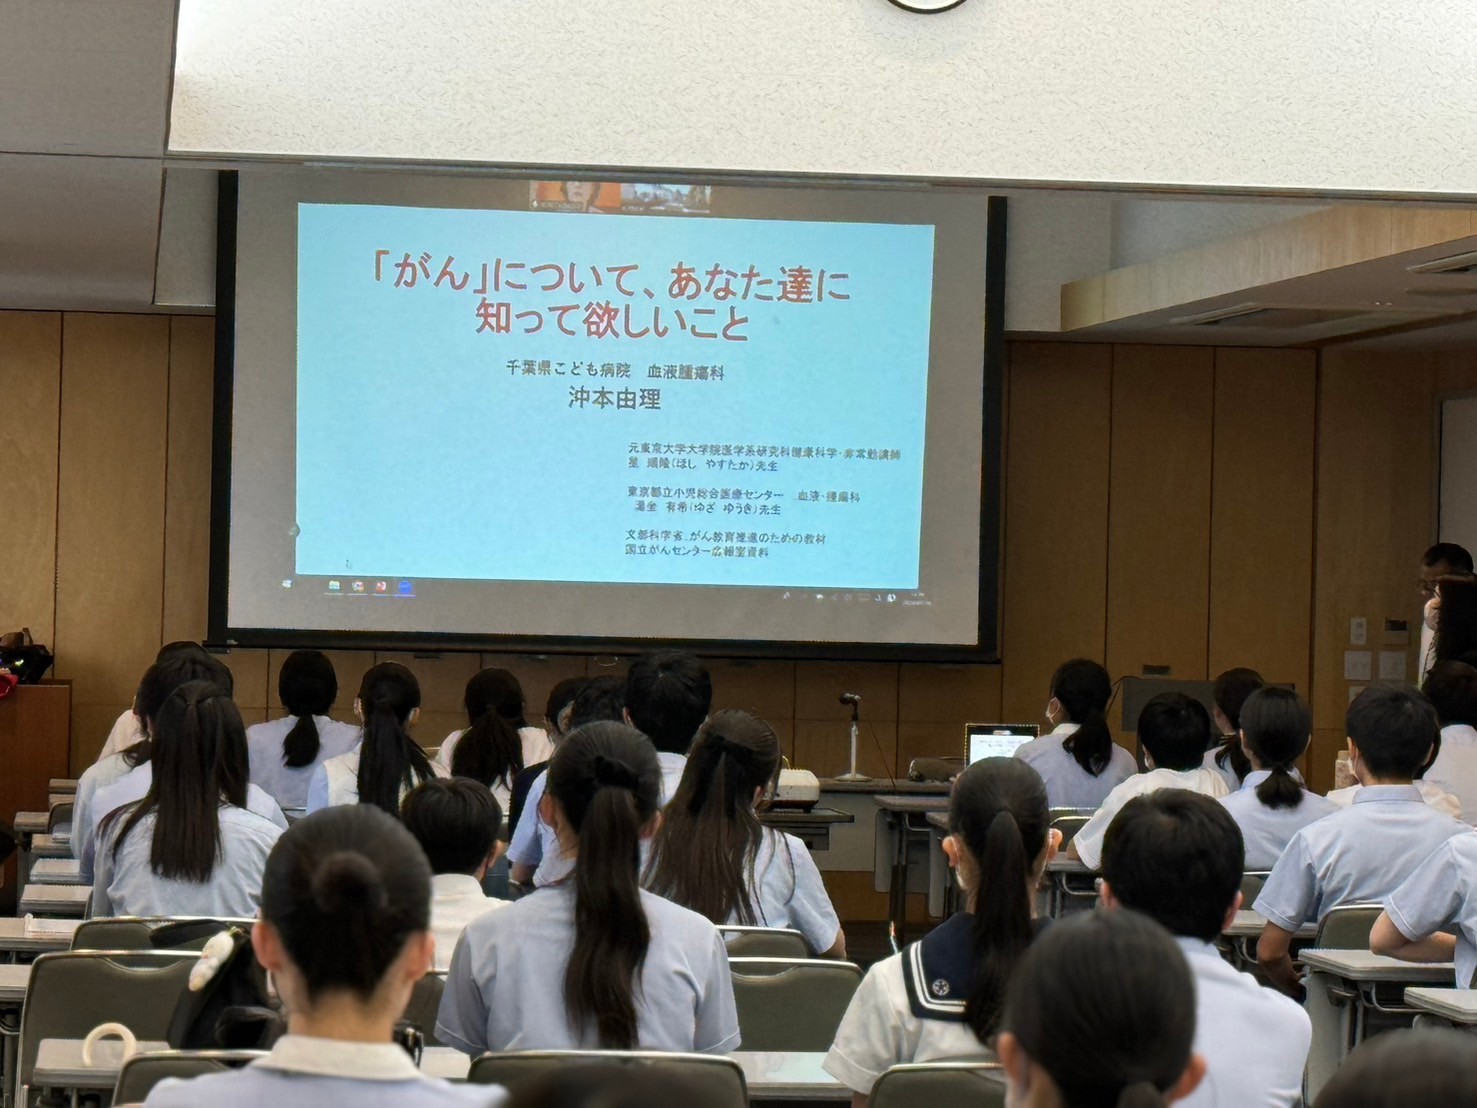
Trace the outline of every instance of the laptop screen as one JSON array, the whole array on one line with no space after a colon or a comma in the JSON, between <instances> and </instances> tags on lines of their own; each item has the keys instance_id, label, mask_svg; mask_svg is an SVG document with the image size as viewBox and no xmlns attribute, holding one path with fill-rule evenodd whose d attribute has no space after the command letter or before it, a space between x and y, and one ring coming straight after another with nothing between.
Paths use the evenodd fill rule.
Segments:
<instances>
[{"instance_id":1,"label":"laptop screen","mask_svg":"<svg viewBox=\"0 0 1477 1108\"><path fill-rule=\"evenodd\" d=\"M1039 734L1039 728L1033 724L966 724L966 756L970 765L984 758L997 757L1011 757L1020 746L1033 739Z\"/></svg>"}]
</instances>

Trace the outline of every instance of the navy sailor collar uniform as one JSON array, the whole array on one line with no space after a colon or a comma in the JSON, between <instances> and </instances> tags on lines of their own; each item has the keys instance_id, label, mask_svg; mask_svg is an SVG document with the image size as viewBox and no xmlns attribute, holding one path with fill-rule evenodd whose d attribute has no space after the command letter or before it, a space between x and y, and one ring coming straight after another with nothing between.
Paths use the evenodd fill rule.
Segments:
<instances>
[{"instance_id":1,"label":"navy sailor collar uniform","mask_svg":"<svg viewBox=\"0 0 1477 1108\"><path fill-rule=\"evenodd\" d=\"M961 911L938 926L921 940L908 946L902 953L902 969L911 1011L919 1019L966 1023L966 1003L974 988L976 971L972 915ZM1033 937L1038 936L1050 920L1032 920Z\"/></svg>"}]
</instances>

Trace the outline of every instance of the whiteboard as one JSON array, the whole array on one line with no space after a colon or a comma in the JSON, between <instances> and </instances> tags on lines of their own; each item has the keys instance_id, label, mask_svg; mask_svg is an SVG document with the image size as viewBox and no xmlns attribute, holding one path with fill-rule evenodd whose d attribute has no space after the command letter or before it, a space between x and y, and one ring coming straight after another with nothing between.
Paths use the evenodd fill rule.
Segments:
<instances>
[{"instance_id":1,"label":"whiteboard","mask_svg":"<svg viewBox=\"0 0 1477 1108\"><path fill-rule=\"evenodd\" d=\"M1447 398L1441 405L1441 437L1438 529L1440 541L1458 543L1470 550L1477 550L1477 394Z\"/></svg>"}]
</instances>

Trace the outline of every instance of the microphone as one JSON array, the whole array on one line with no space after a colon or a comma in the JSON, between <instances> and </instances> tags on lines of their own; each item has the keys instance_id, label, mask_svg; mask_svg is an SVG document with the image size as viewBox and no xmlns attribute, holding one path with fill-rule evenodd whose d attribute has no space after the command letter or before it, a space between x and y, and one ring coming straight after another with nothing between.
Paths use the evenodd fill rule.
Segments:
<instances>
[{"instance_id":1,"label":"microphone","mask_svg":"<svg viewBox=\"0 0 1477 1108\"><path fill-rule=\"evenodd\" d=\"M861 700L860 695L855 693L843 693L839 698L839 703L845 705L858 706Z\"/></svg>"},{"instance_id":2,"label":"microphone","mask_svg":"<svg viewBox=\"0 0 1477 1108\"><path fill-rule=\"evenodd\" d=\"M871 780L857 771L859 708L862 696L853 692L843 692L839 697L839 703L851 708L849 772L839 776L836 780L850 782Z\"/></svg>"}]
</instances>

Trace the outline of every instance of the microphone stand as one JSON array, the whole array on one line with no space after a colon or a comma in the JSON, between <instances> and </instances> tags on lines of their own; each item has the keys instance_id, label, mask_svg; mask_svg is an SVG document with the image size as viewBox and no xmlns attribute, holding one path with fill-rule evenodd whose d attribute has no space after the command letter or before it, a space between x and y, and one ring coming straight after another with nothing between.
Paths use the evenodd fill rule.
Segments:
<instances>
[{"instance_id":1,"label":"microphone stand","mask_svg":"<svg viewBox=\"0 0 1477 1108\"><path fill-rule=\"evenodd\" d=\"M836 778L838 782L863 782L872 780L871 778L858 772L857 767L859 727L859 701L851 702L850 741L850 767L849 772Z\"/></svg>"}]
</instances>

